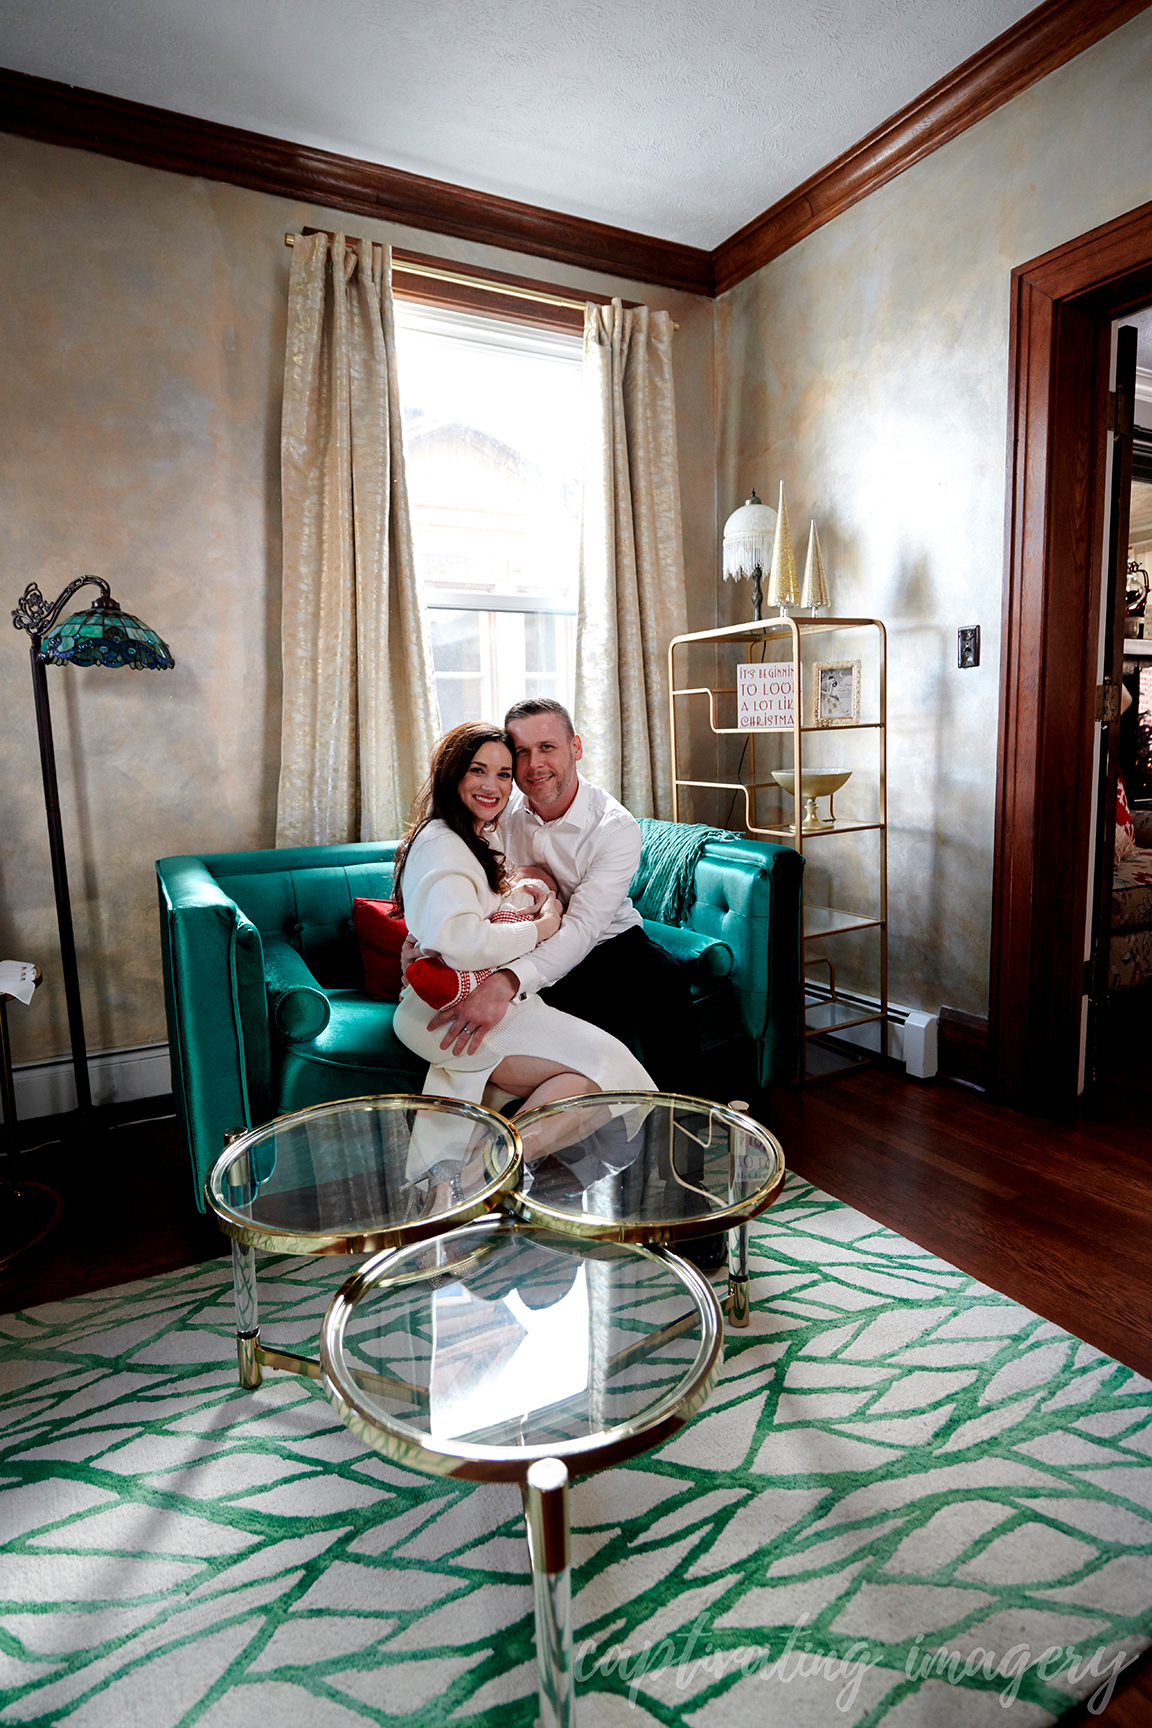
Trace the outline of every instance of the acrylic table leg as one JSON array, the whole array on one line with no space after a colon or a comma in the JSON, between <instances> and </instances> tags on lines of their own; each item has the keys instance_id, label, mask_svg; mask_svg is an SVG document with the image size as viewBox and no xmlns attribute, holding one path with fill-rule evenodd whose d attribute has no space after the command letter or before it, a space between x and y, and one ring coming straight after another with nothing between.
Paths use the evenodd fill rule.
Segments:
<instances>
[{"instance_id":1,"label":"acrylic table leg","mask_svg":"<svg viewBox=\"0 0 1152 1728\"><path fill-rule=\"evenodd\" d=\"M729 1323L733 1328L742 1329L748 1327L750 1314L748 1272L748 1226L745 1222L729 1233Z\"/></svg>"},{"instance_id":2,"label":"acrylic table leg","mask_svg":"<svg viewBox=\"0 0 1152 1728\"><path fill-rule=\"evenodd\" d=\"M544 1459L531 1464L523 1494L533 1579L538 1675L540 1728L575 1728L575 1688L573 1667L568 1492L568 1471L560 1459Z\"/></svg>"},{"instance_id":3,"label":"acrylic table leg","mask_svg":"<svg viewBox=\"0 0 1152 1728\"><path fill-rule=\"evenodd\" d=\"M748 1258L748 1225L743 1224L729 1232L729 1325L737 1329L746 1328L749 1323ZM745 1170L748 1150L746 1131L733 1124L729 1130L729 1204L734 1203L742 1189L737 1185ZM728 1108L740 1114L748 1113L747 1101L738 1099L730 1101Z\"/></svg>"},{"instance_id":4,"label":"acrylic table leg","mask_svg":"<svg viewBox=\"0 0 1152 1728\"><path fill-rule=\"evenodd\" d=\"M232 1240L232 1260L237 1328L237 1353L240 1384L246 1389L254 1389L261 1384L262 1372L256 1353L259 1337L259 1323L256 1278L255 1251L251 1248Z\"/></svg>"}]
</instances>

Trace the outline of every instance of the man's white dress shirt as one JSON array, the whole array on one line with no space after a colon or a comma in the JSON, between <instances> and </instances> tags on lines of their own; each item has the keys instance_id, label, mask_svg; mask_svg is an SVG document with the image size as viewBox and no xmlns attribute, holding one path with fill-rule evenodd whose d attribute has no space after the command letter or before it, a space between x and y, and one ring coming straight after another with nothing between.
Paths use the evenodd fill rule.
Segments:
<instances>
[{"instance_id":1,"label":"man's white dress shirt","mask_svg":"<svg viewBox=\"0 0 1152 1728\"><path fill-rule=\"evenodd\" d=\"M502 817L497 842L513 866L544 866L555 878L566 909L561 929L530 955L506 966L517 975L522 993L543 990L565 976L598 944L643 923L627 894L641 855L641 833L635 818L612 796L579 776L577 795L565 815L551 821L542 821L521 791L515 790Z\"/></svg>"}]
</instances>

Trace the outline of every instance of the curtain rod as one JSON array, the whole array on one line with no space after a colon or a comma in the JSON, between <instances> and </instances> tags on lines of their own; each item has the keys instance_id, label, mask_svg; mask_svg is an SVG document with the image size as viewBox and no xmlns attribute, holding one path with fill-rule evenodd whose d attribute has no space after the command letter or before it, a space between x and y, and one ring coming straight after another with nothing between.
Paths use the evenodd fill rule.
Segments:
<instances>
[{"instance_id":1,"label":"curtain rod","mask_svg":"<svg viewBox=\"0 0 1152 1728\"><path fill-rule=\"evenodd\" d=\"M394 272L437 280L544 304L581 311L585 310L588 302L551 294L509 283L492 281L445 269L401 260L394 263ZM284 238L286 247L294 246L296 235L287 231ZM346 244L353 246L360 244L359 238L345 235ZM673 330L679 330L679 324L673 320Z\"/></svg>"},{"instance_id":2,"label":"curtain rod","mask_svg":"<svg viewBox=\"0 0 1152 1728\"><path fill-rule=\"evenodd\" d=\"M532 301L582 311L588 302L520 287L512 284L492 281L441 268L401 261L394 263L394 270L400 273L438 280ZM285 245L294 246L296 235L290 232L285 234ZM354 246L360 243L356 237L345 236L346 244Z\"/></svg>"}]
</instances>

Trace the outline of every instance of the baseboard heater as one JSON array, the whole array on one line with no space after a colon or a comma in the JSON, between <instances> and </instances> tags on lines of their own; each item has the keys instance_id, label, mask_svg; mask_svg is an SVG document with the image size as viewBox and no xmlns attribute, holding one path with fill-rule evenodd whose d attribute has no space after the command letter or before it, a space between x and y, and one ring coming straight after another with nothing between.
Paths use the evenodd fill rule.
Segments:
<instances>
[{"instance_id":1,"label":"baseboard heater","mask_svg":"<svg viewBox=\"0 0 1152 1728\"><path fill-rule=\"evenodd\" d=\"M937 1073L937 1039L939 1016L923 1011L888 1003L888 1057L903 1063L909 1076L928 1079ZM831 1034L837 1042L849 1044L875 1054L879 1053L882 1028L877 1020L839 1029ZM836 993L836 1000L865 1013L879 1013L879 999L840 989ZM827 1001L833 998L827 987L808 981L805 995L812 1001Z\"/></svg>"}]
</instances>

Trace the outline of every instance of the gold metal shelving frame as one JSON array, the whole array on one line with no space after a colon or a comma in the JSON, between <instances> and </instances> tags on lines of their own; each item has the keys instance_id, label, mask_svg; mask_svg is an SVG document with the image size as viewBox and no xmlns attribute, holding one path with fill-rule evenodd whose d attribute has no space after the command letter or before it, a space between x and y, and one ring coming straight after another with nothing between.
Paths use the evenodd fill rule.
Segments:
<instances>
[{"instance_id":1,"label":"gold metal shelving frame","mask_svg":"<svg viewBox=\"0 0 1152 1728\"><path fill-rule=\"evenodd\" d=\"M887 1056L889 1046L886 732L887 643L885 625L878 619L841 617L797 618L787 616L674 637L668 651L674 820L679 820L682 789L726 791L743 798L745 829L750 836L794 847L801 855L831 834L874 832L878 834L878 913L803 904L802 925L804 1028L798 1078L801 1084L860 1067L869 1057L844 1056L833 1066L837 1054L814 1042L859 1025L879 1024L879 1056ZM803 831L801 796L794 798L795 825L760 823L760 792L769 790L778 798L782 795L776 781L757 777L757 741L791 732L794 784L799 790L806 736L843 730L876 733L877 822L833 821L821 829ZM713 644L719 668L723 649L759 648L762 660L771 644L788 645L794 672L798 725L757 729L718 725L719 698L730 699L733 715L736 707L735 671L732 684L677 685L677 650ZM825 727L803 722L809 682L802 676L802 646L813 638L867 631L872 636L877 693L876 717ZM738 736L747 740L748 776L732 781L701 781L680 777L681 750L686 726L680 719L680 703L706 697L710 732L717 736ZM809 944L870 927L878 931L880 1001L875 1009L837 995L835 965L828 955L814 953ZM828 966L828 986L808 982L808 970L817 965Z\"/></svg>"}]
</instances>

